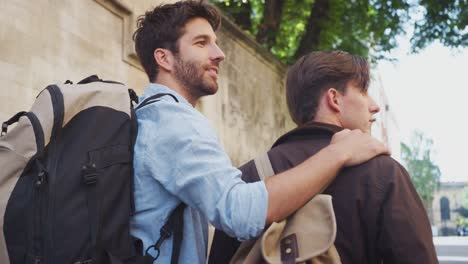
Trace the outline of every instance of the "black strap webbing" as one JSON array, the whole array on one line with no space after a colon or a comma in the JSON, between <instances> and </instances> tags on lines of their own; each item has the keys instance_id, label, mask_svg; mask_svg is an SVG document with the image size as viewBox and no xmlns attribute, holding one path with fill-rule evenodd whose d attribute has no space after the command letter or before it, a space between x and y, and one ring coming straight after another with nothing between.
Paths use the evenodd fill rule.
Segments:
<instances>
[{"instance_id":1,"label":"black strap webbing","mask_svg":"<svg viewBox=\"0 0 468 264\"><path fill-rule=\"evenodd\" d=\"M153 261L159 257L160 253L160 248L163 242L167 239L173 235L173 248L171 258L171 264L178 264L181 246L183 238L183 212L186 206L184 203L181 203L172 211L165 224L161 227L160 232L160 236L156 243L148 247L145 252L145 256L152 256L147 253L152 249L156 251L156 255L153 259Z\"/></svg>"},{"instance_id":2,"label":"black strap webbing","mask_svg":"<svg viewBox=\"0 0 468 264\"><path fill-rule=\"evenodd\" d=\"M101 79L96 75L91 75L78 82L77 84L86 84L94 82L102 82L107 83L122 84L123 86L123 83L109 80L105 80ZM71 81L67 80L67 82L73 83Z\"/></svg>"},{"instance_id":3,"label":"black strap webbing","mask_svg":"<svg viewBox=\"0 0 468 264\"><path fill-rule=\"evenodd\" d=\"M91 256L87 256L99 263L99 261L101 250L101 245L100 230L101 222L99 208L99 202L97 192L97 188L96 184L98 175L94 165L91 161L90 164L85 165L82 172L83 180L86 185L88 213L90 226L90 238L91 244L90 246L92 254Z\"/></svg>"},{"instance_id":4,"label":"black strap webbing","mask_svg":"<svg viewBox=\"0 0 468 264\"><path fill-rule=\"evenodd\" d=\"M138 96L134 90L132 89L128 89L129 94L131 101L132 106L134 106L134 104L138 104L139 100Z\"/></svg>"},{"instance_id":5,"label":"black strap webbing","mask_svg":"<svg viewBox=\"0 0 468 264\"><path fill-rule=\"evenodd\" d=\"M173 230L173 249L171 259L171 264L178 264L181 246L183 238L183 212L186 206L185 204L181 203L173 212L170 217L168 221L172 222Z\"/></svg>"},{"instance_id":6,"label":"black strap webbing","mask_svg":"<svg viewBox=\"0 0 468 264\"><path fill-rule=\"evenodd\" d=\"M173 235L173 248L171 258L171 264L178 264L182 241L183 239L183 212L186 207L185 203L181 203L173 210L169 217L167 221L160 230L160 237L156 243L148 247L145 254L147 257L150 249L154 249L157 254L152 260L156 260L159 256L160 252L160 247L163 241ZM176 102L180 102L173 94L167 93L160 93L149 97L142 101L135 109L136 111L148 105L158 101L162 97L167 95L172 97Z\"/></svg>"},{"instance_id":7,"label":"black strap webbing","mask_svg":"<svg viewBox=\"0 0 468 264\"><path fill-rule=\"evenodd\" d=\"M147 105L153 103L160 100L157 100L163 96L169 95L170 96L177 102L179 102L179 100L173 95L169 93L160 93L155 95L154 95L147 98L143 101L134 109L137 110L138 110Z\"/></svg>"},{"instance_id":8,"label":"black strap webbing","mask_svg":"<svg viewBox=\"0 0 468 264\"><path fill-rule=\"evenodd\" d=\"M24 116L26 113L25 111L21 111L16 114L8 120L4 122L3 123L2 125L1 136L5 135L7 132L8 126L9 126L19 121L20 117Z\"/></svg>"},{"instance_id":9,"label":"black strap webbing","mask_svg":"<svg viewBox=\"0 0 468 264\"><path fill-rule=\"evenodd\" d=\"M83 79L76 84L86 84L88 83L101 81L103 80L101 79L96 75L93 75L89 76Z\"/></svg>"}]
</instances>

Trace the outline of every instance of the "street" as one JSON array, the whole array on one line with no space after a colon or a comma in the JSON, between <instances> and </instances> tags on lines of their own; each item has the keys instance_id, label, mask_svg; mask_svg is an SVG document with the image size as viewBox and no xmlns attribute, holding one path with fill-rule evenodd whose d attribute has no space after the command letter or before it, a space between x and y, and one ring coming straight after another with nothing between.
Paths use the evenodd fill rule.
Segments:
<instances>
[{"instance_id":1,"label":"street","mask_svg":"<svg viewBox=\"0 0 468 264\"><path fill-rule=\"evenodd\" d=\"M434 237L434 242L436 250L440 264L457 264L468 263L468 237Z\"/></svg>"}]
</instances>

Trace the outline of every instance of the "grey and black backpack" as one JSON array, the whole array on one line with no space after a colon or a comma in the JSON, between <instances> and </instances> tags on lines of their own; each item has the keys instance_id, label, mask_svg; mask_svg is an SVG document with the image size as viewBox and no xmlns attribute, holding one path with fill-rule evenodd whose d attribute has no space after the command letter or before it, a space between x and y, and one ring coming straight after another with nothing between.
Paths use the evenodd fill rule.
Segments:
<instances>
[{"instance_id":1,"label":"grey and black backpack","mask_svg":"<svg viewBox=\"0 0 468 264\"><path fill-rule=\"evenodd\" d=\"M20 112L2 124L0 144L0 263L22 264L27 263L61 264L65 263L84 264L94 264L153 263L153 257L142 255L141 241L130 236L130 218L134 211L133 188L133 148L137 132L137 123L132 101L138 100L135 93L122 84L110 81L104 81L93 75L76 84L50 85L39 94L29 112ZM156 101L161 94L140 105ZM15 127L8 129L15 122Z\"/></svg>"}]
</instances>

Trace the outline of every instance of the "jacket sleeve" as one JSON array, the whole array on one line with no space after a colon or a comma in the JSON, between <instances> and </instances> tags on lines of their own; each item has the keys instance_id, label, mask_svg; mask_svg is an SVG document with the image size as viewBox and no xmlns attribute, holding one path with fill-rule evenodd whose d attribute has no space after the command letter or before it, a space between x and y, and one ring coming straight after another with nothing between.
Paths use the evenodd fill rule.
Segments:
<instances>
[{"instance_id":1,"label":"jacket sleeve","mask_svg":"<svg viewBox=\"0 0 468 264\"><path fill-rule=\"evenodd\" d=\"M425 263L429 264L438 262L433 242L430 224L426 211L411 181L408 173L402 166L392 159L388 158L380 161L384 161L379 171L384 172L379 176L384 183L384 193L378 221L381 228L377 240L379 250L383 259L383 263Z\"/></svg>"}]
</instances>

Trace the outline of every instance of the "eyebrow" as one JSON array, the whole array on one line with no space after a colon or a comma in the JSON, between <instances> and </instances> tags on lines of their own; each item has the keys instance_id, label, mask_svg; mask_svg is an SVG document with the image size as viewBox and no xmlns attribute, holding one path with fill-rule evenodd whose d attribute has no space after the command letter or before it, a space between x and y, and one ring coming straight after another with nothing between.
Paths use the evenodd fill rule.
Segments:
<instances>
[{"instance_id":1,"label":"eyebrow","mask_svg":"<svg viewBox=\"0 0 468 264\"><path fill-rule=\"evenodd\" d=\"M201 39L206 40L210 40L211 38L211 36L206 34L200 34L202 35L198 35L193 38L192 41L195 41ZM215 37L215 43L217 43L217 39Z\"/></svg>"}]
</instances>

